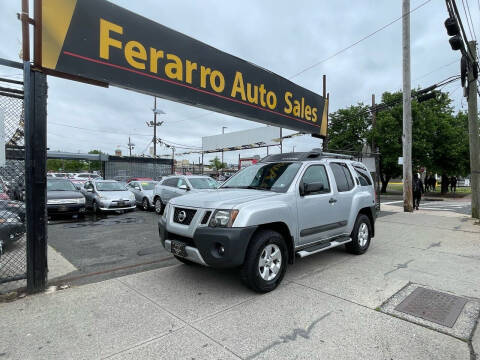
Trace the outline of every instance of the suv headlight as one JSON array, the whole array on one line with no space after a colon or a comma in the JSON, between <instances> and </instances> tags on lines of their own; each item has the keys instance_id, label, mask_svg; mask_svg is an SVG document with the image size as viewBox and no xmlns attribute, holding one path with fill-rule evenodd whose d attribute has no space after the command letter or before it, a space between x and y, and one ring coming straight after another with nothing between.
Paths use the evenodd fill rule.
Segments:
<instances>
[{"instance_id":1,"label":"suv headlight","mask_svg":"<svg viewBox=\"0 0 480 360\"><path fill-rule=\"evenodd\" d=\"M209 223L210 228L211 227L232 227L233 224L238 214L239 210L216 210L213 215Z\"/></svg>"},{"instance_id":2,"label":"suv headlight","mask_svg":"<svg viewBox=\"0 0 480 360\"><path fill-rule=\"evenodd\" d=\"M77 203L80 204L85 204L85 198L83 197L81 198L77 198Z\"/></svg>"}]
</instances>

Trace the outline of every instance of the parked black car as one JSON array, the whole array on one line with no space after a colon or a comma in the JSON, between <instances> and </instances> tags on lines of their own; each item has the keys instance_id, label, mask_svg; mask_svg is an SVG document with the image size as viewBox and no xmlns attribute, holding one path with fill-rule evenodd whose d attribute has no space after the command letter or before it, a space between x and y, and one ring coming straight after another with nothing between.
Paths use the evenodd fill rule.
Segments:
<instances>
[{"instance_id":1,"label":"parked black car","mask_svg":"<svg viewBox=\"0 0 480 360\"><path fill-rule=\"evenodd\" d=\"M57 214L83 215L85 212L85 196L78 190L76 188L70 180L62 178L47 178L47 210L49 216Z\"/></svg>"},{"instance_id":2,"label":"parked black car","mask_svg":"<svg viewBox=\"0 0 480 360\"><path fill-rule=\"evenodd\" d=\"M25 218L26 214L25 205L23 202L11 200L0 200L0 212L5 210L13 213L19 217L21 221L21 222L25 222Z\"/></svg>"},{"instance_id":3,"label":"parked black car","mask_svg":"<svg viewBox=\"0 0 480 360\"><path fill-rule=\"evenodd\" d=\"M6 251L8 251L8 247L12 244L18 240L24 235L26 230L25 225L18 215L14 212L4 209L0 209L0 256Z\"/></svg>"}]
</instances>

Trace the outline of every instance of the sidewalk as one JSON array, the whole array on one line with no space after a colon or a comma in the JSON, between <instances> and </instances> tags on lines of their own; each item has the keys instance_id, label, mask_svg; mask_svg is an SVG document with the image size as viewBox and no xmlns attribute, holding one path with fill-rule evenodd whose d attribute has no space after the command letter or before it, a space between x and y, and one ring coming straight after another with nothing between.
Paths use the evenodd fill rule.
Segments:
<instances>
[{"instance_id":1,"label":"sidewalk","mask_svg":"<svg viewBox=\"0 0 480 360\"><path fill-rule=\"evenodd\" d=\"M354 256L341 249L335 249L300 260L288 268L285 280L276 291L263 295L254 294L242 286L235 271L219 271L206 268L178 265L51 293L31 296L9 303L0 303L0 359L84 359L101 358L126 359L422 359L480 359L480 330L473 331L471 325L477 324L480 307L480 227L466 216L457 213L420 211L412 214L403 213L399 207L382 205L382 213L377 222L376 235L368 252L361 256ZM467 298L466 305L452 328L397 312L394 308L406 294L420 286Z\"/></svg>"}]
</instances>

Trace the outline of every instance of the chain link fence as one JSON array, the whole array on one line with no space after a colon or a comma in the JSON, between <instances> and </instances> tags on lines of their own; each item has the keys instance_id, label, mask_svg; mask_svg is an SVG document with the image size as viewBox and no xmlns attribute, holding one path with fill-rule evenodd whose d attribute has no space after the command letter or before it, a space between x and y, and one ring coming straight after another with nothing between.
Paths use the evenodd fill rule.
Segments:
<instances>
[{"instance_id":1,"label":"chain link fence","mask_svg":"<svg viewBox=\"0 0 480 360\"><path fill-rule=\"evenodd\" d=\"M26 238L25 215L25 166L23 91L22 81L0 78L0 284L26 278Z\"/></svg>"}]
</instances>

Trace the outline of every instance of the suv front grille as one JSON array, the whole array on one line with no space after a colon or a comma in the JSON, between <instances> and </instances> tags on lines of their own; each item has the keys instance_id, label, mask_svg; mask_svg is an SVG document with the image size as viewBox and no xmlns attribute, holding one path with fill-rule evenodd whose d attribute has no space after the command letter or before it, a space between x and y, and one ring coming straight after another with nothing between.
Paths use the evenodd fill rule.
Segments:
<instances>
[{"instance_id":1,"label":"suv front grille","mask_svg":"<svg viewBox=\"0 0 480 360\"><path fill-rule=\"evenodd\" d=\"M174 214L173 218L174 222L185 225L190 225L191 222L193 218L196 213L196 210L183 208L175 208L174 210Z\"/></svg>"},{"instance_id":2,"label":"suv front grille","mask_svg":"<svg viewBox=\"0 0 480 360\"><path fill-rule=\"evenodd\" d=\"M206 211L202 219L201 224L206 224L208 221L211 215L211 211Z\"/></svg>"}]
</instances>

